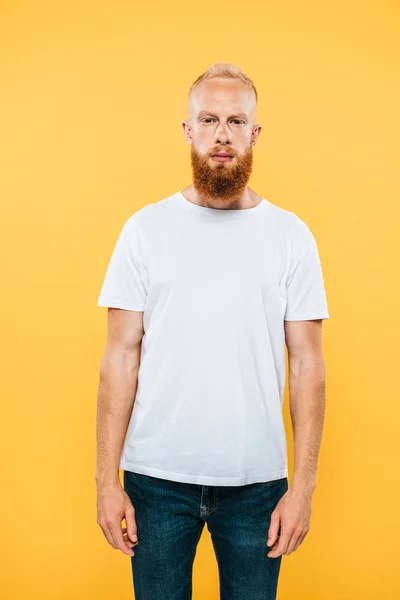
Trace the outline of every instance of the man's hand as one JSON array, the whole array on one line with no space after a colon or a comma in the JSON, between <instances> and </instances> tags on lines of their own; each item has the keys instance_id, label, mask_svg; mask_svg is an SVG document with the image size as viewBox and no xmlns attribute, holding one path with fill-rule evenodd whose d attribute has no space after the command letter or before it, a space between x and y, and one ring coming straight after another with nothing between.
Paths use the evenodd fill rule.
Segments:
<instances>
[{"instance_id":1,"label":"man's hand","mask_svg":"<svg viewBox=\"0 0 400 600\"><path fill-rule=\"evenodd\" d=\"M116 484L112 486L98 488L97 501L97 522L100 526L107 540L112 547L116 549L120 549L123 553L132 556L136 553L131 548L138 543L137 536L137 529L135 517L135 511L128 495L120 484ZM126 527L122 529L121 522L125 517Z\"/></svg>"},{"instance_id":2,"label":"man's hand","mask_svg":"<svg viewBox=\"0 0 400 600\"><path fill-rule=\"evenodd\" d=\"M286 493L282 496L271 516L271 520L268 535L267 545L272 548L267 556L271 558L275 558L283 554L288 555L300 545L308 532L310 527L311 509L312 492L306 489L302 490L292 490L289 488ZM280 528L280 535L278 536L279 526Z\"/></svg>"}]
</instances>

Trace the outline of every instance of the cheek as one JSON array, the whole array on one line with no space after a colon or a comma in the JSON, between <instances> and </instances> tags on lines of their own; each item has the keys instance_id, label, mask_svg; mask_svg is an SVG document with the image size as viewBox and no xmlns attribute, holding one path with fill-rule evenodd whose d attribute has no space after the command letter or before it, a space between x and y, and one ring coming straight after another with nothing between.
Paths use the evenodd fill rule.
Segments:
<instances>
[{"instance_id":1,"label":"cheek","mask_svg":"<svg viewBox=\"0 0 400 600\"><path fill-rule=\"evenodd\" d=\"M240 131L242 132L238 132L235 138L237 142L240 146L242 150L244 150L249 147L250 144L251 146L251 135L250 138L248 132L244 131Z\"/></svg>"},{"instance_id":2,"label":"cheek","mask_svg":"<svg viewBox=\"0 0 400 600\"><path fill-rule=\"evenodd\" d=\"M194 142L196 148L199 153L204 154L208 152L213 145L213 141L212 136L204 135L200 135L202 136L197 137Z\"/></svg>"},{"instance_id":3,"label":"cheek","mask_svg":"<svg viewBox=\"0 0 400 600\"><path fill-rule=\"evenodd\" d=\"M198 145L202 147L203 149L209 146L210 142L213 138L213 134L211 130L212 129L206 129L199 131L199 132L197 136Z\"/></svg>"}]
</instances>

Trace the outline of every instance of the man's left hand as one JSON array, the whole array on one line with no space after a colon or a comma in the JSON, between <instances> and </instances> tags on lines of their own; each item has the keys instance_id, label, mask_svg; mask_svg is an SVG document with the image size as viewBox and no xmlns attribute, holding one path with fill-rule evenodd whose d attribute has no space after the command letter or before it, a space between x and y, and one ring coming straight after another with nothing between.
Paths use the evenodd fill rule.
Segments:
<instances>
[{"instance_id":1,"label":"man's left hand","mask_svg":"<svg viewBox=\"0 0 400 600\"><path fill-rule=\"evenodd\" d=\"M306 489L302 490L294 490L289 488L286 493L282 496L272 513L268 536L267 544L271 549L267 556L271 558L275 558L281 555L288 555L295 551L302 542L309 531L310 526L311 510L312 492ZM281 533L278 535L279 527Z\"/></svg>"}]
</instances>

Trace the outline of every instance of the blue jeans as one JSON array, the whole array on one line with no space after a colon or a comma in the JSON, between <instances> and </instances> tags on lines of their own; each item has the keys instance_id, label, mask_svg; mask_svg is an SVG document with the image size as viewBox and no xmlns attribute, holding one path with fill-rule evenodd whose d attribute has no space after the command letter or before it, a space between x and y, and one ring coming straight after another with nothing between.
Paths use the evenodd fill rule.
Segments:
<instances>
[{"instance_id":1,"label":"blue jeans","mask_svg":"<svg viewBox=\"0 0 400 600\"><path fill-rule=\"evenodd\" d=\"M131 559L135 600L192 600L192 568L198 544L205 522L210 533L218 565L220 588L220 600L275 600L282 556L274 558L266 556L271 549L266 544L271 515L279 500L288 489L287 477L272 481L238 486L213 486L171 481L124 470L124 488L134 506L138 537L138 544L133 547L135 554Z\"/></svg>"}]
</instances>

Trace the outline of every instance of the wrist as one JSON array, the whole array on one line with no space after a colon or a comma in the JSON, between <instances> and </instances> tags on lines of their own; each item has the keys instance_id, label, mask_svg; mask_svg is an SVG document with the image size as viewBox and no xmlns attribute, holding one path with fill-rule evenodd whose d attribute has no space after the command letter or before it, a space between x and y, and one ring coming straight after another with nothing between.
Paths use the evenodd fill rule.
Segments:
<instances>
[{"instance_id":1,"label":"wrist","mask_svg":"<svg viewBox=\"0 0 400 600\"><path fill-rule=\"evenodd\" d=\"M113 477L97 474L96 473L95 480L95 481L97 489L105 489L109 488L112 489L121 486L118 474L118 471Z\"/></svg>"},{"instance_id":2,"label":"wrist","mask_svg":"<svg viewBox=\"0 0 400 600\"><path fill-rule=\"evenodd\" d=\"M293 476L290 485L291 490L297 493L313 493L316 486L316 480L301 479L301 478Z\"/></svg>"}]
</instances>

